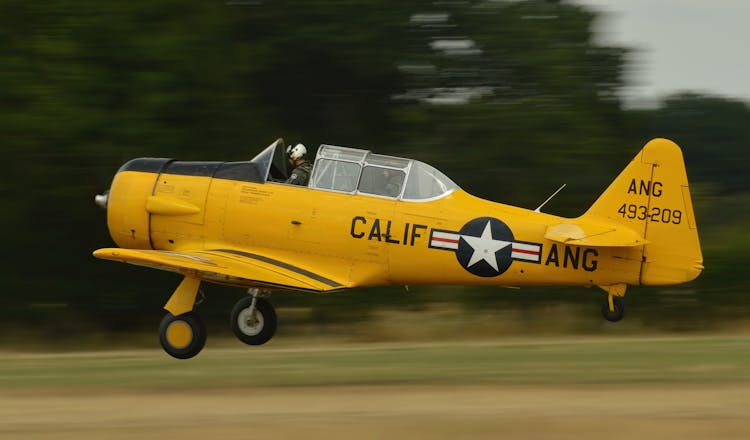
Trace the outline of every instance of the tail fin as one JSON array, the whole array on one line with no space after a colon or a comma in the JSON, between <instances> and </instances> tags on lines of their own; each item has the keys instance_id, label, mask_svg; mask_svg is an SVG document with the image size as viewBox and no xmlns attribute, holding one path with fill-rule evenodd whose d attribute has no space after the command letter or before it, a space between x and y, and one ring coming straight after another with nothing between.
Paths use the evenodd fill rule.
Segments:
<instances>
[{"instance_id":1,"label":"tail fin","mask_svg":"<svg viewBox=\"0 0 750 440\"><path fill-rule=\"evenodd\" d=\"M644 147L591 207L583 217L595 217L628 227L649 241L643 248L640 279L640 283L646 285L659 285L676 284L693 280L700 274L703 268L703 261L682 152L676 144L666 139L654 139L647 143Z\"/></svg>"}]
</instances>

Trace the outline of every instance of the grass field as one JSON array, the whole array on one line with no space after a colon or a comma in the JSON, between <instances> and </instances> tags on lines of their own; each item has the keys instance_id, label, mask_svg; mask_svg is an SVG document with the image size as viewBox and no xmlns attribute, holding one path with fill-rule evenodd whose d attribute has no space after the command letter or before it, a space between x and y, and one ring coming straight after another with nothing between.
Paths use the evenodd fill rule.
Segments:
<instances>
[{"instance_id":1,"label":"grass field","mask_svg":"<svg viewBox=\"0 0 750 440\"><path fill-rule=\"evenodd\" d=\"M597 438L750 438L750 339L727 337L643 338L594 338L529 339L472 342L367 344L309 343L303 340L273 343L263 347L207 348L195 359L177 362L158 350L69 353L0 353L0 439L159 438L217 438L224 435L248 438Z\"/></svg>"}]
</instances>

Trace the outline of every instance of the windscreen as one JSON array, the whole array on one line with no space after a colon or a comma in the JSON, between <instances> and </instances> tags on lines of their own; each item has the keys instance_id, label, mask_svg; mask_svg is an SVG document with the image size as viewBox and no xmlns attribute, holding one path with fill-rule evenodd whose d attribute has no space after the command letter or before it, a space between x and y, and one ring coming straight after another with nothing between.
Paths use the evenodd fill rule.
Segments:
<instances>
[{"instance_id":1,"label":"windscreen","mask_svg":"<svg viewBox=\"0 0 750 440\"><path fill-rule=\"evenodd\" d=\"M263 181L267 181L270 173L272 164L274 160L274 154L278 145L280 145L282 150L284 144L283 139L278 139L251 160L252 163L256 164Z\"/></svg>"}]
</instances>

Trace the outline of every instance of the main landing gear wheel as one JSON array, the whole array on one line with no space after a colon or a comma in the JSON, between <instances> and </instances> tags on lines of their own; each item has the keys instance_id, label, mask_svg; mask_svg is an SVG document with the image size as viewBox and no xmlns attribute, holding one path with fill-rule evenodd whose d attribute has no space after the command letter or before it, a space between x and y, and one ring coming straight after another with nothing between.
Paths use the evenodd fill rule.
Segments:
<instances>
[{"instance_id":1,"label":"main landing gear wheel","mask_svg":"<svg viewBox=\"0 0 750 440\"><path fill-rule=\"evenodd\" d=\"M262 345L271 339L275 333L277 325L277 319L275 311L272 305L267 300L256 296L246 297L237 302L232 311L230 321L230 325L235 336L244 343L250 345Z\"/></svg>"},{"instance_id":2,"label":"main landing gear wheel","mask_svg":"<svg viewBox=\"0 0 750 440\"><path fill-rule=\"evenodd\" d=\"M614 322L620 321L624 315L624 302L621 298L613 297L612 300L612 304L614 311L610 310L610 306L609 301L605 302L602 308L602 314L607 321Z\"/></svg>"},{"instance_id":3,"label":"main landing gear wheel","mask_svg":"<svg viewBox=\"0 0 750 440\"><path fill-rule=\"evenodd\" d=\"M160 341L163 348L169 355L179 359L186 359L191 358L198 354L203 348L205 344L207 335L205 325L197 313L191 311L178 316L175 316L169 313L162 319L159 328Z\"/></svg>"}]
</instances>

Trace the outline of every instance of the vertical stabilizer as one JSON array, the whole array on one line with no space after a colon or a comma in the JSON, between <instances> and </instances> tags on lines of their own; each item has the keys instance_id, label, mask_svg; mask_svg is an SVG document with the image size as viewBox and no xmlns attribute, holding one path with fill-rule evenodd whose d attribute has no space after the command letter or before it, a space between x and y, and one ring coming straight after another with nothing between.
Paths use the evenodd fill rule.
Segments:
<instances>
[{"instance_id":1,"label":"vertical stabilizer","mask_svg":"<svg viewBox=\"0 0 750 440\"><path fill-rule=\"evenodd\" d=\"M647 143L638 154L583 216L594 217L625 226L644 237L649 242L643 247L640 283L646 285L661 285L682 283L695 279L703 269L703 261L683 157L680 148L672 141L665 139L654 139Z\"/></svg>"}]
</instances>

